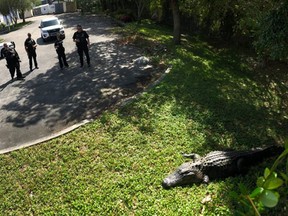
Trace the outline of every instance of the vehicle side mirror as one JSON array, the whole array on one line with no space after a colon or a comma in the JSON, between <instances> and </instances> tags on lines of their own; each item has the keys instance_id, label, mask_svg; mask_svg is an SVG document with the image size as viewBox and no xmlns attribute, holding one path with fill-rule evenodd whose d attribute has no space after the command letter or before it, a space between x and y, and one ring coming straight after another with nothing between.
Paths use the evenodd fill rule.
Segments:
<instances>
[{"instance_id":1,"label":"vehicle side mirror","mask_svg":"<svg viewBox=\"0 0 288 216\"><path fill-rule=\"evenodd\" d=\"M39 28L42 28L40 25Z\"/></svg>"}]
</instances>

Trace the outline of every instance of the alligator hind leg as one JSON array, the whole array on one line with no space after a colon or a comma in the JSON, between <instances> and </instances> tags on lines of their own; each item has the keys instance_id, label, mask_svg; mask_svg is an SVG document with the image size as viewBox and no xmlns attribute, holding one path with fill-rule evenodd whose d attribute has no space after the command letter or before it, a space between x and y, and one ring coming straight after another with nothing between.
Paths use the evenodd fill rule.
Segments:
<instances>
[{"instance_id":1,"label":"alligator hind leg","mask_svg":"<svg viewBox=\"0 0 288 216\"><path fill-rule=\"evenodd\" d=\"M208 175L204 175L203 179L203 183L208 184L209 184L209 180L210 182L209 177Z\"/></svg>"},{"instance_id":2,"label":"alligator hind leg","mask_svg":"<svg viewBox=\"0 0 288 216\"><path fill-rule=\"evenodd\" d=\"M249 169L249 165L247 163L248 161L242 158L241 158L237 160L237 165L238 173L241 174L245 174L247 173Z\"/></svg>"},{"instance_id":3,"label":"alligator hind leg","mask_svg":"<svg viewBox=\"0 0 288 216\"><path fill-rule=\"evenodd\" d=\"M189 154L182 154L183 157L193 159L191 160L195 161L201 158L201 156L195 153L191 153Z\"/></svg>"}]
</instances>

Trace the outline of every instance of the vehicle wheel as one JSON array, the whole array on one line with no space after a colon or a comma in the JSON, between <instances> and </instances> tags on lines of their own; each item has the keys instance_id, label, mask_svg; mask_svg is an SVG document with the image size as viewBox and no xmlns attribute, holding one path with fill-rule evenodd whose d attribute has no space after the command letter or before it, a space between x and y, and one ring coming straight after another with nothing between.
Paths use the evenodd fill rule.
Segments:
<instances>
[{"instance_id":1,"label":"vehicle wheel","mask_svg":"<svg viewBox=\"0 0 288 216\"><path fill-rule=\"evenodd\" d=\"M42 37L42 41L45 43L47 40Z\"/></svg>"}]
</instances>

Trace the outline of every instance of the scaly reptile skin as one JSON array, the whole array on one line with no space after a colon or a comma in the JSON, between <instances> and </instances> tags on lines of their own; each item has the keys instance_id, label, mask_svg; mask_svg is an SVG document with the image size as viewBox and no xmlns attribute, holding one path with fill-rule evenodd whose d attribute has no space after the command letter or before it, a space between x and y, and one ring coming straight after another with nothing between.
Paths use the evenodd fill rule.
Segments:
<instances>
[{"instance_id":1,"label":"scaly reptile skin","mask_svg":"<svg viewBox=\"0 0 288 216\"><path fill-rule=\"evenodd\" d=\"M169 188L177 186L182 186L191 184L196 183L207 183L211 180L223 178L240 174L246 173L251 166L256 164L260 162L265 158L279 154L283 151L284 147L274 146L269 146L271 147L252 149L254 150L242 151L214 151L209 153L203 157L196 154L186 154L182 156L192 158L192 161L184 163L173 172L169 175L163 180L162 185L165 188Z\"/></svg>"}]
</instances>

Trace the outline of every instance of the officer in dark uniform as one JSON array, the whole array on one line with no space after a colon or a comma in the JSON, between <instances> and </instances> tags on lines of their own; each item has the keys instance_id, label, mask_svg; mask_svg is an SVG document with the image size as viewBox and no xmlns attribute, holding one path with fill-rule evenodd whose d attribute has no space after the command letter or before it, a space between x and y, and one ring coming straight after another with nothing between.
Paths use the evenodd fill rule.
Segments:
<instances>
[{"instance_id":1,"label":"officer in dark uniform","mask_svg":"<svg viewBox=\"0 0 288 216\"><path fill-rule=\"evenodd\" d=\"M38 69L38 65L36 57L37 57L36 50L37 45L34 39L31 38L31 34L29 33L27 34L28 38L27 38L24 43L25 49L28 55L29 61L30 71L34 70L33 69L32 64L32 57L33 59L35 68Z\"/></svg>"},{"instance_id":2,"label":"officer in dark uniform","mask_svg":"<svg viewBox=\"0 0 288 216\"><path fill-rule=\"evenodd\" d=\"M90 46L90 43L89 36L86 31L83 30L81 25L77 25L77 30L74 34L73 36L73 40L76 44L78 53L79 54L81 67L83 67L83 52L85 53L88 66L89 68L90 66L90 59L88 46Z\"/></svg>"},{"instance_id":3,"label":"officer in dark uniform","mask_svg":"<svg viewBox=\"0 0 288 216\"><path fill-rule=\"evenodd\" d=\"M55 43L54 42L54 46L55 48L57 53L60 66L61 69L63 69L63 63L66 67L70 67L69 66L66 60L65 49L63 45L63 41L61 37L60 33L57 34L57 39ZM63 59L63 62L62 61Z\"/></svg>"},{"instance_id":4,"label":"officer in dark uniform","mask_svg":"<svg viewBox=\"0 0 288 216\"><path fill-rule=\"evenodd\" d=\"M17 80L23 80L24 78L20 70L20 61L21 63L19 56L17 52L14 48L10 48L7 44L8 43L4 43L3 46L5 46L1 49L1 53L0 58L1 59L5 58L7 63L7 68L8 68L11 75L12 80L14 79L15 71L16 69L17 75Z\"/></svg>"}]
</instances>

